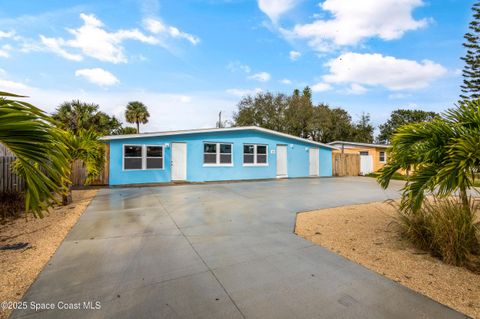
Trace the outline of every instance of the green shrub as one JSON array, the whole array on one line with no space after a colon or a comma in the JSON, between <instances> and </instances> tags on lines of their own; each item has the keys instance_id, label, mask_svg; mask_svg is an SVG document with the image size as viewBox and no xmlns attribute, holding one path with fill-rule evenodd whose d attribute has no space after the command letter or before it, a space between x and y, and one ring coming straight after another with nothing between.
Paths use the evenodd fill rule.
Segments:
<instances>
[{"instance_id":1,"label":"green shrub","mask_svg":"<svg viewBox=\"0 0 480 319\"><path fill-rule=\"evenodd\" d=\"M407 210L399 210L399 221L404 235L419 248L429 251L435 256L447 263L459 266L466 266L470 269L476 271L480 271L480 243L479 224L476 220L476 214L479 209L479 205L470 198L470 210L465 209L457 198L439 199L425 200L421 209L417 211Z\"/></svg>"}]
</instances>

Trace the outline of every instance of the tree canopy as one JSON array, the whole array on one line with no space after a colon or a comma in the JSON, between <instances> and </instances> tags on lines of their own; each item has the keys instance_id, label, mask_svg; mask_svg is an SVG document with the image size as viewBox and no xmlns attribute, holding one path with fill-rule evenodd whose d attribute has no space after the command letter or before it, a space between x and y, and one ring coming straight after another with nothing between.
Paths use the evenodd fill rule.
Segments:
<instances>
[{"instance_id":1,"label":"tree canopy","mask_svg":"<svg viewBox=\"0 0 480 319\"><path fill-rule=\"evenodd\" d=\"M400 127L407 124L432 121L434 118L438 117L438 113L420 110L397 109L392 112L389 118L386 123L380 125L379 128L380 132L376 139L377 143L384 143L386 144L390 142L393 135Z\"/></svg>"},{"instance_id":2,"label":"tree canopy","mask_svg":"<svg viewBox=\"0 0 480 319\"><path fill-rule=\"evenodd\" d=\"M121 124L114 116L110 116L103 112L99 111L99 105L91 103L87 103L77 100L73 100L69 102L65 102L59 106L53 114L53 118L57 123L60 128L70 131L76 134L81 130L92 130L96 132L100 135L108 135L121 128Z\"/></svg>"},{"instance_id":3,"label":"tree canopy","mask_svg":"<svg viewBox=\"0 0 480 319\"><path fill-rule=\"evenodd\" d=\"M140 129L139 125L148 123L148 120L150 116L146 106L141 102L137 101L132 101L134 102L129 102L126 108L125 117L128 123L132 123L136 124L137 128L137 132L140 133Z\"/></svg>"},{"instance_id":4,"label":"tree canopy","mask_svg":"<svg viewBox=\"0 0 480 319\"><path fill-rule=\"evenodd\" d=\"M462 100L476 99L480 98L480 2L476 2L472 7L473 13L473 18L469 25L469 31L464 35L465 41L463 45L466 50L465 56L461 58L465 63L462 74L464 79L461 88L462 93L461 96Z\"/></svg>"},{"instance_id":5,"label":"tree canopy","mask_svg":"<svg viewBox=\"0 0 480 319\"><path fill-rule=\"evenodd\" d=\"M245 96L238 104L238 110L233 117L233 125L238 126L247 126L252 125L266 128L325 143L337 140L348 140L360 142L372 142L374 128L371 124L369 114L363 114L358 123L354 123L346 110L339 108L332 108L326 104L313 105L311 89L307 86L303 91L295 90L290 96L281 93L261 92L254 96Z\"/></svg>"}]
</instances>

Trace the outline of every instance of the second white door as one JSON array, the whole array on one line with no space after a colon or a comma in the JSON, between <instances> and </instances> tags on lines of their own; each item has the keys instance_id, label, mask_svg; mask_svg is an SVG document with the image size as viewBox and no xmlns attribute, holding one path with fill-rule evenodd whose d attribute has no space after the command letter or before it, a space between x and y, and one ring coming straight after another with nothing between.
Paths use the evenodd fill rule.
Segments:
<instances>
[{"instance_id":1,"label":"second white door","mask_svg":"<svg viewBox=\"0 0 480 319\"><path fill-rule=\"evenodd\" d=\"M171 177L172 181L185 181L187 178L187 143L171 143Z\"/></svg>"},{"instance_id":2,"label":"second white door","mask_svg":"<svg viewBox=\"0 0 480 319\"><path fill-rule=\"evenodd\" d=\"M312 176L319 176L319 149L317 148L310 148L309 151L309 175Z\"/></svg>"},{"instance_id":3,"label":"second white door","mask_svg":"<svg viewBox=\"0 0 480 319\"><path fill-rule=\"evenodd\" d=\"M277 157L277 178L281 178L286 177L288 176L287 165L287 146L285 145L277 145L276 153Z\"/></svg>"}]
</instances>

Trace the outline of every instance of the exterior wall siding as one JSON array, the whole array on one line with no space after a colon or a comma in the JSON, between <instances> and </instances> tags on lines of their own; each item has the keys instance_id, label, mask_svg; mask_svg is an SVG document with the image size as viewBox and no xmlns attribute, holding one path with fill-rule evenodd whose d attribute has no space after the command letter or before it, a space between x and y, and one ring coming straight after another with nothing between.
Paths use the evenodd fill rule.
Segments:
<instances>
[{"instance_id":1,"label":"exterior wall siding","mask_svg":"<svg viewBox=\"0 0 480 319\"><path fill-rule=\"evenodd\" d=\"M256 179L270 179L276 177L276 148L277 144L287 145L288 177L309 177L309 148L319 148L319 168L320 176L332 176L332 153L330 148L252 130L240 131L218 132L211 132L154 137L143 137L127 139L110 140L110 185L153 183L171 182L171 142L182 142L187 144L187 181L194 182ZM164 150L164 168L148 170L123 170L123 145L144 145L168 145ZM203 159L203 146L204 142L219 142L232 143L232 152L233 166L204 166ZM268 166L243 166L243 144L261 144L268 145Z\"/></svg>"}]
</instances>

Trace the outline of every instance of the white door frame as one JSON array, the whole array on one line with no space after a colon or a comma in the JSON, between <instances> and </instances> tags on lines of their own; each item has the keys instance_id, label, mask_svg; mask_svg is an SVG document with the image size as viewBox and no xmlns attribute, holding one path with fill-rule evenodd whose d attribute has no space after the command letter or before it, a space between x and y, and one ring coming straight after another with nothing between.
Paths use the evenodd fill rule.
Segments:
<instances>
[{"instance_id":1,"label":"white door frame","mask_svg":"<svg viewBox=\"0 0 480 319\"><path fill-rule=\"evenodd\" d=\"M319 148L309 148L309 176L319 176Z\"/></svg>"},{"instance_id":2,"label":"white door frame","mask_svg":"<svg viewBox=\"0 0 480 319\"><path fill-rule=\"evenodd\" d=\"M276 147L276 176L278 178L284 178L288 177L288 146L284 144L277 144ZM279 151L280 148L284 148L284 153ZM281 154L284 154L284 160L281 159Z\"/></svg>"},{"instance_id":3,"label":"white door frame","mask_svg":"<svg viewBox=\"0 0 480 319\"><path fill-rule=\"evenodd\" d=\"M171 142L171 180L174 181L187 181L187 143L183 142ZM177 158L178 155L183 155L179 153L176 154L175 150L179 146L183 147L184 152L184 157ZM183 166L183 170L179 170L179 166ZM181 163L182 161L183 159L183 163ZM177 149L180 150L182 149Z\"/></svg>"}]
</instances>

